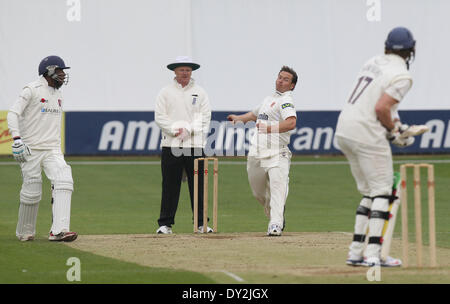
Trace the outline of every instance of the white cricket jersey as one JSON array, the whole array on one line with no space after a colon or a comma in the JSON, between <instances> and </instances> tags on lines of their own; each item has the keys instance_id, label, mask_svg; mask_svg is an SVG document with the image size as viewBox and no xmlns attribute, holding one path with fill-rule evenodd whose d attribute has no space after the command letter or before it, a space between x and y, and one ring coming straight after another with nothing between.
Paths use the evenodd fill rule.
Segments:
<instances>
[{"instance_id":1,"label":"white cricket jersey","mask_svg":"<svg viewBox=\"0 0 450 304\"><path fill-rule=\"evenodd\" d=\"M8 126L13 137L20 136L23 142L28 145L31 149L41 150L54 149L61 149L61 134L62 106L63 100L61 92L59 90L49 86L47 80L41 76L38 80L26 85L22 91L19 97L10 108L10 112L15 113L19 116L18 125L14 124L14 120L8 120Z\"/></svg>"},{"instance_id":2,"label":"white cricket jersey","mask_svg":"<svg viewBox=\"0 0 450 304\"><path fill-rule=\"evenodd\" d=\"M277 125L289 117L297 117L294 103L293 102L292 91L287 91L283 93L277 92L270 96L266 97L260 105L252 111L257 118L256 123L263 123L269 125ZM249 156L254 156L260 158L270 157L280 153L282 151L288 150L288 146L290 139L291 131L280 133L260 133L256 130L250 142Z\"/></svg>"},{"instance_id":3,"label":"white cricket jersey","mask_svg":"<svg viewBox=\"0 0 450 304\"><path fill-rule=\"evenodd\" d=\"M375 105L383 94L386 93L395 99L400 102L409 90L412 84L412 78L407 68L405 60L399 56L394 54L374 56L364 64L357 77L356 81L344 106L339 116L336 131L336 136L344 137L365 144L376 146L390 146L386 138L386 130L382 125L378 119L375 110ZM393 117L397 115L398 102L391 110Z\"/></svg>"}]
</instances>

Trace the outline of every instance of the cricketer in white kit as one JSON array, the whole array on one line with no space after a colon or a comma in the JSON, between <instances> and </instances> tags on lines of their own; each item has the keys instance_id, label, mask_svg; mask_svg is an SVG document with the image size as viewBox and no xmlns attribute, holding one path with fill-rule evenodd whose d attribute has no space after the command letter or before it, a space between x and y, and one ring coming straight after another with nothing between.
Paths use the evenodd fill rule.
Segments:
<instances>
[{"instance_id":1,"label":"cricketer in white kit","mask_svg":"<svg viewBox=\"0 0 450 304\"><path fill-rule=\"evenodd\" d=\"M20 202L16 235L20 241L29 241L35 239L36 229L36 223L39 204L42 194L42 168L52 185L52 223L49 235L49 241L74 241L77 237L77 233L70 231L70 220L71 198L73 190L73 182L71 168L65 161L61 149L61 129L63 97L59 88L68 81L67 76L64 70L69 68L59 56L48 56L42 60L39 66L39 79L26 85L19 96L10 109L7 116L9 130L14 140L12 148L13 156L20 164L23 178L23 182L20 194Z\"/></svg>"},{"instance_id":2,"label":"cricketer in white kit","mask_svg":"<svg viewBox=\"0 0 450 304\"><path fill-rule=\"evenodd\" d=\"M401 266L400 260L389 257L385 260L380 260L381 248L383 241L383 226L389 219L389 205L396 199L392 197L393 179L393 164L390 143L400 147L410 146L414 141L414 137L401 137L402 125L397 111L398 105L407 93L412 85L412 78L408 70L410 61L413 57L415 52L415 42L409 30L400 27L391 30L385 43L385 54L373 57L364 64L357 77L356 82L339 116L336 131L337 142L349 162L352 174L356 182L358 190L363 197L357 208L353 240L350 246L347 264L352 265L362 265ZM366 230L368 229L368 244L365 248Z\"/></svg>"},{"instance_id":3,"label":"cricketer in white kit","mask_svg":"<svg viewBox=\"0 0 450 304\"><path fill-rule=\"evenodd\" d=\"M298 77L295 71L289 67L283 66L278 75L276 82L276 91L273 95L266 97L260 105L246 114L236 115L231 114L227 118L235 123L241 121L245 123L249 121L256 121L257 130L251 139L247 162L248 179L254 196L265 207L265 213L269 217L268 236L280 236L285 225L284 215L285 205L288 194L291 153L288 147L290 139L290 131L296 127L297 116L292 96Z\"/></svg>"}]
</instances>

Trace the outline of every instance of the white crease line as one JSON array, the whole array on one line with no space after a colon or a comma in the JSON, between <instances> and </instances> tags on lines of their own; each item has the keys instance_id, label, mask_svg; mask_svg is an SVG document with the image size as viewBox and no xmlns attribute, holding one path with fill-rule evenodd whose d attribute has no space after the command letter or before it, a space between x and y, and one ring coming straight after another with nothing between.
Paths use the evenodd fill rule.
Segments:
<instances>
[{"instance_id":1,"label":"white crease line","mask_svg":"<svg viewBox=\"0 0 450 304\"><path fill-rule=\"evenodd\" d=\"M245 280L238 276L232 273L225 270L220 271L234 279L235 280L239 282L245 282Z\"/></svg>"}]
</instances>

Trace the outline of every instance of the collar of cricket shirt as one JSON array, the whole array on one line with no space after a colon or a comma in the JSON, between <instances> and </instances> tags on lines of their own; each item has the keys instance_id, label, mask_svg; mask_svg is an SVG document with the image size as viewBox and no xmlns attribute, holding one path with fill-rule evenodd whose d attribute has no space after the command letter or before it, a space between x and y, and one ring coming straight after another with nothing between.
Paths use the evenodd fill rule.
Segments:
<instances>
[{"instance_id":1,"label":"collar of cricket shirt","mask_svg":"<svg viewBox=\"0 0 450 304\"><path fill-rule=\"evenodd\" d=\"M39 78L39 80L43 85L48 86L48 82L44 76L42 74Z\"/></svg>"},{"instance_id":2,"label":"collar of cricket shirt","mask_svg":"<svg viewBox=\"0 0 450 304\"><path fill-rule=\"evenodd\" d=\"M40 76L39 80L42 84L44 86L51 92L52 92L52 93L56 91L57 89L50 86L49 85L47 80L44 76Z\"/></svg>"},{"instance_id":3,"label":"collar of cricket shirt","mask_svg":"<svg viewBox=\"0 0 450 304\"><path fill-rule=\"evenodd\" d=\"M398 63L403 63L406 67L406 63L405 59L404 59L400 56L396 54L391 53L389 54L385 54L385 56L391 58L395 61L400 62Z\"/></svg>"},{"instance_id":4,"label":"collar of cricket shirt","mask_svg":"<svg viewBox=\"0 0 450 304\"><path fill-rule=\"evenodd\" d=\"M195 83L195 79L193 78L191 78L188 84L184 87L182 87L182 86L176 79L176 78L173 79L174 83L175 87L176 87L182 90L186 90L192 87Z\"/></svg>"},{"instance_id":5,"label":"collar of cricket shirt","mask_svg":"<svg viewBox=\"0 0 450 304\"><path fill-rule=\"evenodd\" d=\"M275 97L280 97L288 95L289 95L293 92L290 90L287 91L283 93L282 93L278 91L274 91L276 92L272 95Z\"/></svg>"}]
</instances>

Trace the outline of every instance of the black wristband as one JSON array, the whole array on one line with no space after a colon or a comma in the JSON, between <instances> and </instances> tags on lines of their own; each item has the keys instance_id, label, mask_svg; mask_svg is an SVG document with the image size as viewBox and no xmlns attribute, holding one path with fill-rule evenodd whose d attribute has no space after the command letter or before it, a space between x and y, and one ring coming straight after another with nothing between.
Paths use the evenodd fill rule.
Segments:
<instances>
[{"instance_id":1,"label":"black wristband","mask_svg":"<svg viewBox=\"0 0 450 304\"><path fill-rule=\"evenodd\" d=\"M13 137L13 140L21 139L21 137L19 136L15 136L17 137Z\"/></svg>"}]
</instances>

